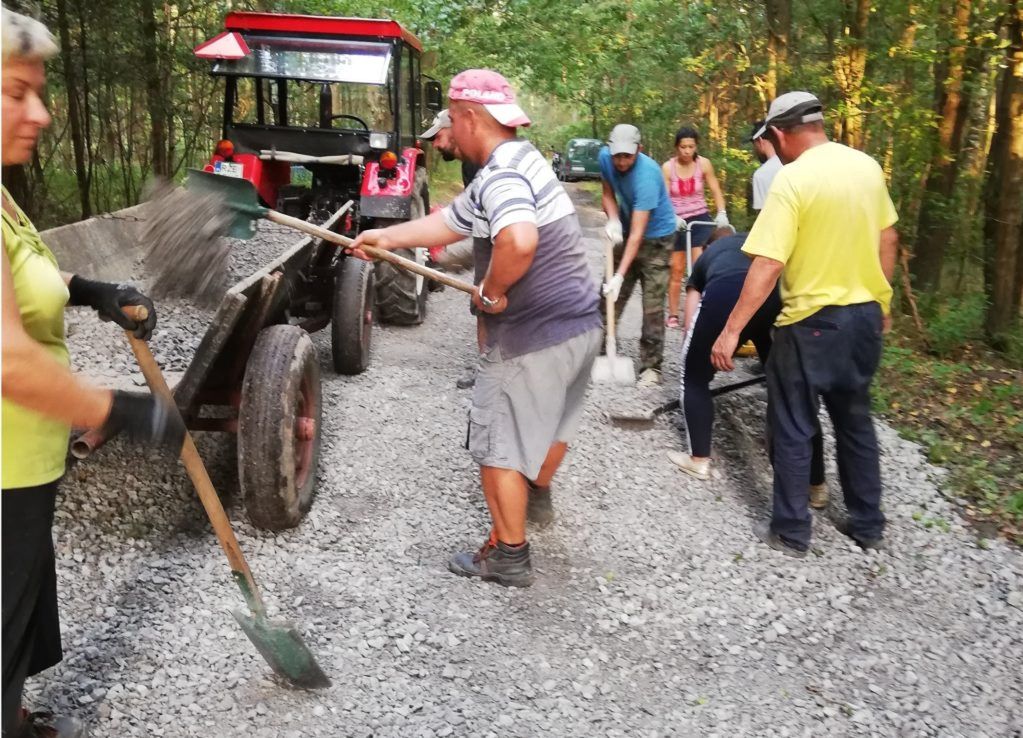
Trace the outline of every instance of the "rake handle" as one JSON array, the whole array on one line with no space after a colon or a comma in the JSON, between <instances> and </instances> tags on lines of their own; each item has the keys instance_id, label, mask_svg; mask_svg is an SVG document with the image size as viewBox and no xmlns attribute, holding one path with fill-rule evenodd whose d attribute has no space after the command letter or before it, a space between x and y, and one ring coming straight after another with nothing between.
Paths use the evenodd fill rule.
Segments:
<instances>
[{"instance_id":1,"label":"rake handle","mask_svg":"<svg viewBox=\"0 0 1023 738\"><path fill-rule=\"evenodd\" d=\"M265 613L265 606L255 582L224 509L190 433L186 431L180 457L193 484L247 602L254 614L260 615ZM136 338L129 330L126 335L139 366L152 393L163 399L178 412L172 393L148 345L144 340ZM141 321L146 319L148 312L144 306L130 306L122 309L132 320Z\"/></svg>"},{"instance_id":2,"label":"rake handle","mask_svg":"<svg viewBox=\"0 0 1023 738\"><path fill-rule=\"evenodd\" d=\"M373 258L389 262L395 266L420 275L471 295L475 293L475 288L470 284L406 258L401 257L386 250L363 244L360 249ZM352 247L353 240L329 230L303 220L270 209L265 215L268 220L306 233L344 247Z\"/></svg>"}]
</instances>

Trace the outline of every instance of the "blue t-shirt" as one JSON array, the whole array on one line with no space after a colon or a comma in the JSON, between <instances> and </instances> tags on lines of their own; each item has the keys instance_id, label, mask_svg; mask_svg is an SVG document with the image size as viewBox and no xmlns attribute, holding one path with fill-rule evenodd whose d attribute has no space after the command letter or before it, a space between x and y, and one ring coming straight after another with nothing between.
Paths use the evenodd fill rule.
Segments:
<instances>
[{"instance_id":1,"label":"blue t-shirt","mask_svg":"<svg viewBox=\"0 0 1023 738\"><path fill-rule=\"evenodd\" d=\"M658 238L672 235L676 229L676 219L660 166L651 158L643 153L639 154L633 167L623 175L614 167L609 150L605 145L598 154L602 178L610 184L616 196L624 232L627 240L629 232L632 211L651 211L644 238Z\"/></svg>"}]
</instances>

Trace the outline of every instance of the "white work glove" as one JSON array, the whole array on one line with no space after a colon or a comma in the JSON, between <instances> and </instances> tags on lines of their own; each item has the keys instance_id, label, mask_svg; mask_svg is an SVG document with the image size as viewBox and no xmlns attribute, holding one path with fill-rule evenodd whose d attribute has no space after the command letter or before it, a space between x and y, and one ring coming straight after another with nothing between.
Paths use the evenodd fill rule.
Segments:
<instances>
[{"instance_id":1,"label":"white work glove","mask_svg":"<svg viewBox=\"0 0 1023 738\"><path fill-rule=\"evenodd\" d=\"M617 301L621 287L623 283L623 276L616 273L609 282L604 283L602 286L602 295L606 298L610 298L611 302L613 303Z\"/></svg>"},{"instance_id":2,"label":"white work glove","mask_svg":"<svg viewBox=\"0 0 1023 738\"><path fill-rule=\"evenodd\" d=\"M682 216L676 215L676 231L682 231L687 228L687 224L686 220Z\"/></svg>"},{"instance_id":3,"label":"white work glove","mask_svg":"<svg viewBox=\"0 0 1023 738\"><path fill-rule=\"evenodd\" d=\"M624 238L623 228L620 220L616 218L612 219L609 219L605 227L605 234L614 246L623 242Z\"/></svg>"},{"instance_id":4,"label":"white work glove","mask_svg":"<svg viewBox=\"0 0 1023 738\"><path fill-rule=\"evenodd\" d=\"M715 223L718 228L726 228L730 225L729 220L727 214L725 210L719 210L716 215L715 219Z\"/></svg>"}]
</instances>

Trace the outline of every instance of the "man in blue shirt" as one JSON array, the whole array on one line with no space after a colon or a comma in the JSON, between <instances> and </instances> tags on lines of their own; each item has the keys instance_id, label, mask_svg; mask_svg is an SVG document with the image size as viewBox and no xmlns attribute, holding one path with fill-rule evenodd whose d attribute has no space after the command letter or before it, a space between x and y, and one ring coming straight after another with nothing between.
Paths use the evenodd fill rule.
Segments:
<instances>
[{"instance_id":1,"label":"man in blue shirt","mask_svg":"<svg viewBox=\"0 0 1023 738\"><path fill-rule=\"evenodd\" d=\"M612 279L603 286L603 294L612 298L619 318L638 278L642 289L643 320L640 344L640 375L636 386L649 387L660 384L664 341L663 313L670 273L670 260L676 221L660 166L651 158L640 152L641 133L634 125L618 124L611 132L607 146L601 149L599 156L603 187L602 206L609 219L605 231L613 244L616 270Z\"/></svg>"}]
</instances>

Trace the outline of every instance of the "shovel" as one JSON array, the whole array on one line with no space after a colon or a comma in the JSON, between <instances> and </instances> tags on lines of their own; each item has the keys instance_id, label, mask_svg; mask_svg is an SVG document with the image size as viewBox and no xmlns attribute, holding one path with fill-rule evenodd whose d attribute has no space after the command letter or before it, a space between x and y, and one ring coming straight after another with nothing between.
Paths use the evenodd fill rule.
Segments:
<instances>
[{"instance_id":1,"label":"shovel","mask_svg":"<svg viewBox=\"0 0 1023 738\"><path fill-rule=\"evenodd\" d=\"M679 409L681 400L676 399L654 408L636 413L609 413L608 417L612 425L631 430L645 430L652 427L656 418L663 414ZM715 397L724 394L750 386L762 383L767 379L764 375L711 389L711 395Z\"/></svg>"},{"instance_id":2,"label":"shovel","mask_svg":"<svg viewBox=\"0 0 1023 738\"><path fill-rule=\"evenodd\" d=\"M605 355L597 357L593 365L591 377L594 382L613 383L627 385L636 384L635 372L632 360L627 357L618 357L616 351L616 325L615 302L610 295L606 299L606 324ZM610 239L606 239L605 270L605 279L609 282L613 276L613 248Z\"/></svg>"},{"instance_id":3,"label":"shovel","mask_svg":"<svg viewBox=\"0 0 1023 738\"><path fill-rule=\"evenodd\" d=\"M181 453L181 459L194 485L214 530L231 566L233 576L244 596L251 615L239 610L231 612L247 636L275 673L296 687L312 689L329 687L331 683L293 625L286 622L272 621L267 618L265 605L218 496L190 434L186 433ZM152 392L176 408L170 389L146 342L135 337L129 330L127 336L139 366ZM126 308L125 313L135 320L144 320L148 313L144 307Z\"/></svg>"},{"instance_id":4,"label":"shovel","mask_svg":"<svg viewBox=\"0 0 1023 738\"><path fill-rule=\"evenodd\" d=\"M252 238L256 232L256 220L265 219L292 228L343 247L351 247L353 240L301 219L289 216L261 205L255 188L249 180L190 169L185 186L188 191L202 197L217 197L233 216L224 235L245 240ZM475 288L468 283L414 261L372 246L362 246L361 250L375 259L386 261L398 267L470 294L475 293Z\"/></svg>"}]
</instances>

